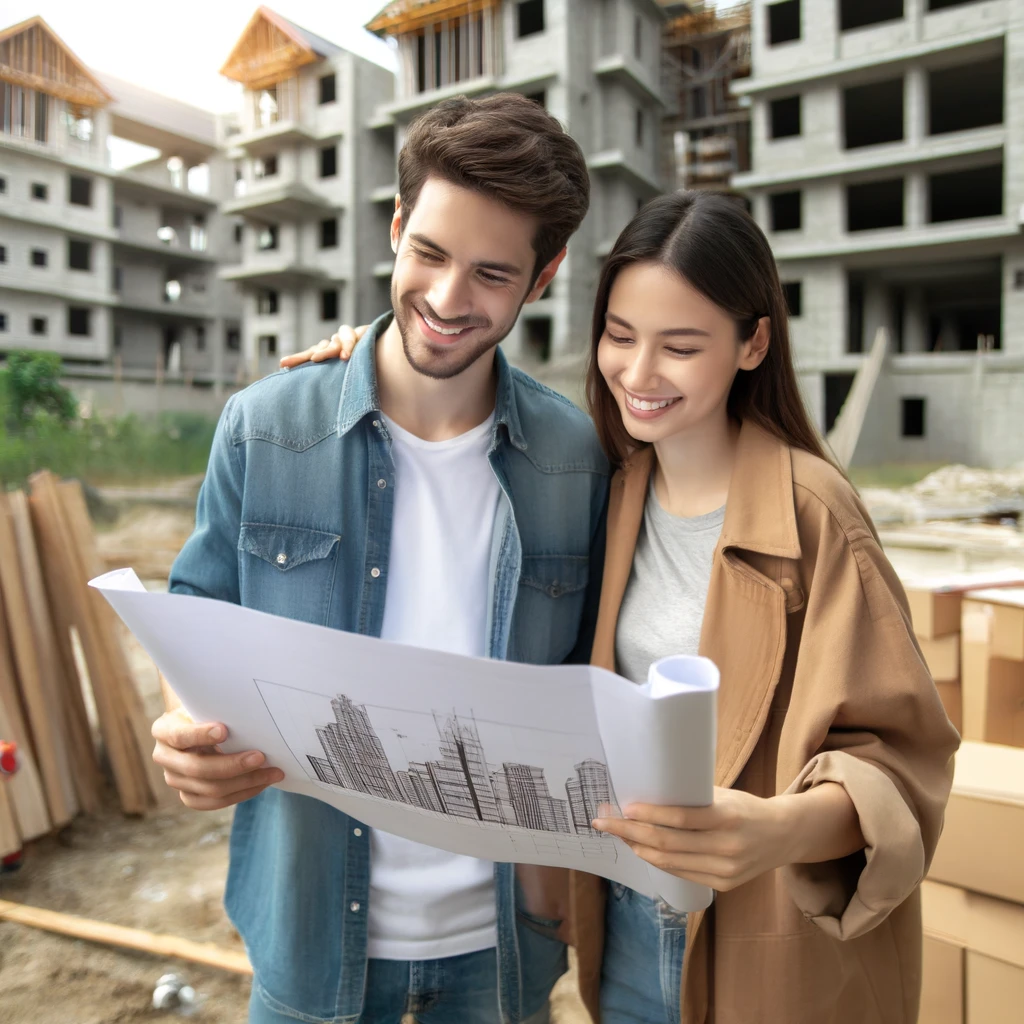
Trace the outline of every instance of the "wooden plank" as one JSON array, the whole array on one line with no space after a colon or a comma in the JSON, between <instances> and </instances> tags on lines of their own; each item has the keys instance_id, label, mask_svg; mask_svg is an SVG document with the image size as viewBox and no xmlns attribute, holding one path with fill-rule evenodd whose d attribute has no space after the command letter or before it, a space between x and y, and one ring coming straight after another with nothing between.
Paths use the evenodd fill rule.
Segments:
<instances>
[{"instance_id":1,"label":"wooden plank","mask_svg":"<svg viewBox=\"0 0 1024 1024\"><path fill-rule=\"evenodd\" d=\"M79 636L91 684L103 741L122 808L127 813L142 813L147 805L145 789L140 779L140 769L132 753L130 740L116 686L111 682L113 671L106 657L105 649L95 617L95 607L87 586L89 576L66 514L55 477L48 472L34 474L30 481L33 497L37 502L40 535L51 559L59 565L60 587L68 598L68 613Z\"/></svg>"},{"instance_id":2,"label":"wooden plank","mask_svg":"<svg viewBox=\"0 0 1024 1024\"><path fill-rule=\"evenodd\" d=\"M45 834L52 829L42 784L31 748L29 732L23 714L4 616L3 602L0 598L0 738L15 741L19 746L21 766L18 773L5 781L23 842Z\"/></svg>"},{"instance_id":3,"label":"wooden plank","mask_svg":"<svg viewBox=\"0 0 1024 1024\"><path fill-rule=\"evenodd\" d=\"M83 785L89 780L88 767L82 763L93 754L88 733L83 747L81 736L74 731L70 704L66 695L69 686L63 677L63 667L60 663L27 500L24 492L16 491L8 494L8 504L20 563L23 588L35 643L41 683L53 725L54 733L59 736L58 760L64 797L72 816L81 809L75 773L82 772ZM93 810L98 803L98 792L92 803Z\"/></svg>"},{"instance_id":4,"label":"wooden plank","mask_svg":"<svg viewBox=\"0 0 1024 1024\"><path fill-rule=\"evenodd\" d=\"M251 975L252 969L244 952L226 949L211 943L204 943L96 921L4 900L0 900L0 919L84 940L131 949L163 957L172 957L219 968L238 974Z\"/></svg>"},{"instance_id":5,"label":"wooden plank","mask_svg":"<svg viewBox=\"0 0 1024 1024\"><path fill-rule=\"evenodd\" d=\"M61 761L62 739L47 705L47 699L40 671L31 621L24 594L18 554L6 495L0 495L0 582L15 667L33 751L40 771L51 821L56 828L71 821L72 809L65 797Z\"/></svg>"},{"instance_id":6,"label":"wooden plank","mask_svg":"<svg viewBox=\"0 0 1024 1024\"><path fill-rule=\"evenodd\" d=\"M7 788L8 777L0 778L0 857L6 857L11 854L18 852L22 846L22 842L16 818Z\"/></svg>"},{"instance_id":7,"label":"wooden plank","mask_svg":"<svg viewBox=\"0 0 1024 1024\"><path fill-rule=\"evenodd\" d=\"M74 779L82 809L91 814L99 807L104 786L103 774L98 759L83 693L83 681L78 672L71 636L74 620L72 604L62 569L58 548L52 541L54 525L36 497L28 500L34 535L37 539L37 555L48 601L55 658L58 664L58 678L61 688L60 701L66 716L65 730L71 743L75 768Z\"/></svg>"},{"instance_id":8,"label":"wooden plank","mask_svg":"<svg viewBox=\"0 0 1024 1024\"><path fill-rule=\"evenodd\" d=\"M153 741L149 722L119 635L122 623L102 594L86 585L86 593L94 608L105 646L107 658L113 669L112 679L117 685L129 733L134 743L142 770L142 778L147 794L147 804L156 803L156 794L164 792L165 786L162 771L152 760ZM85 583L106 570L97 548L82 488L77 481L68 481L58 485L58 490L79 551L83 557L88 574Z\"/></svg>"}]
</instances>

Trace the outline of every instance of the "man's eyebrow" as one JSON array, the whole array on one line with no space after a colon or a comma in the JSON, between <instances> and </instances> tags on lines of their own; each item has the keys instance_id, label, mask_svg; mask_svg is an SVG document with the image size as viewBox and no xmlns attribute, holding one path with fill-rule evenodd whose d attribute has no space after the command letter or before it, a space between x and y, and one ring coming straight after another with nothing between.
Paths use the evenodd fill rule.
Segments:
<instances>
[{"instance_id":1,"label":"man's eyebrow","mask_svg":"<svg viewBox=\"0 0 1024 1024\"><path fill-rule=\"evenodd\" d=\"M710 332L705 330L693 327L681 327L679 328L669 328L658 332L658 336L663 337L711 337ZM634 330L633 326L620 317L608 312L606 315L606 319L628 330Z\"/></svg>"},{"instance_id":2,"label":"man's eyebrow","mask_svg":"<svg viewBox=\"0 0 1024 1024\"><path fill-rule=\"evenodd\" d=\"M513 264L488 261L478 261L473 266L515 276L522 275L523 269ZM443 256L450 258L450 254L446 250L423 234L417 233L410 233L410 239L421 245L431 249Z\"/></svg>"}]
</instances>

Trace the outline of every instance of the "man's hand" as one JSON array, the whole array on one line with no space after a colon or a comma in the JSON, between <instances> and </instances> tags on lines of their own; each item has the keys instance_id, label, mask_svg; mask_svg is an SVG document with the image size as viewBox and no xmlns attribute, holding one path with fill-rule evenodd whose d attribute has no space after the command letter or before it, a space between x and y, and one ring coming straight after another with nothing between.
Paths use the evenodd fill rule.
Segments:
<instances>
[{"instance_id":1,"label":"man's hand","mask_svg":"<svg viewBox=\"0 0 1024 1024\"><path fill-rule=\"evenodd\" d=\"M215 746L228 736L225 726L215 723L196 724L181 707L164 714L153 723L152 734L156 742L153 760L164 769L164 778L169 786L179 791L180 801L190 808L200 810L215 810L243 802L284 778L284 772L277 768L263 767L266 758L258 750L226 755Z\"/></svg>"},{"instance_id":2,"label":"man's hand","mask_svg":"<svg viewBox=\"0 0 1024 1024\"><path fill-rule=\"evenodd\" d=\"M338 330L329 340L325 339L310 348L298 353L282 357L280 361L280 367L287 369L309 362L322 362L337 358L348 361L356 345L368 329L368 324L353 328L348 325L341 325Z\"/></svg>"}]
</instances>

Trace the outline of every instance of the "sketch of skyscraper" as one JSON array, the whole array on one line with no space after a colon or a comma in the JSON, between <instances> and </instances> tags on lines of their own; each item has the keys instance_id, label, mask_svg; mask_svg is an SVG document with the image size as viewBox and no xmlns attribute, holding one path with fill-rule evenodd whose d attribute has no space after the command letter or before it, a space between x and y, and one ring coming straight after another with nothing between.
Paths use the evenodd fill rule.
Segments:
<instances>
[{"instance_id":1,"label":"sketch of skyscraper","mask_svg":"<svg viewBox=\"0 0 1024 1024\"><path fill-rule=\"evenodd\" d=\"M462 774L476 817L480 820L498 822L502 820L490 782L490 774L475 721L462 719L453 714L438 728L441 738L441 751L445 768Z\"/></svg>"},{"instance_id":2,"label":"sketch of skyscraper","mask_svg":"<svg viewBox=\"0 0 1024 1024\"><path fill-rule=\"evenodd\" d=\"M340 694L330 701L335 720L315 729L325 757L307 753L306 757L318 782L460 818L545 832L588 834L603 839L609 838L587 827L600 802L608 802L610 790L606 767L592 758L577 765L577 778L567 782L568 801L551 795L542 767L506 761L498 771L488 763L475 719L453 713L445 717L433 715L439 741L439 758L424 762L409 762L406 769L395 772L364 705L357 705L348 697Z\"/></svg>"},{"instance_id":3,"label":"sketch of skyscraper","mask_svg":"<svg viewBox=\"0 0 1024 1024\"><path fill-rule=\"evenodd\" d=\"M331 701L336 720L317 731L329 760L343 786L371 795L387 799L402 800L402 795L384 749L370 721L364 706L354 704L348 696L339 695Z\"/></svg>"},{"instance_id":4,"label":"sketch of skyscraper","mask_svg":"<svg viewBox=\"0 0 1024 1024\"><path fill-rule=\"evenodd\" d=\"M578 834L599 837L603 834L592 828L591 821L600 816L602 805L614 804L610 783L606 766L595 759L587 759L575 765L576 775L566 780L566 788L574 832Z\"/></svg>"}]
</instances>

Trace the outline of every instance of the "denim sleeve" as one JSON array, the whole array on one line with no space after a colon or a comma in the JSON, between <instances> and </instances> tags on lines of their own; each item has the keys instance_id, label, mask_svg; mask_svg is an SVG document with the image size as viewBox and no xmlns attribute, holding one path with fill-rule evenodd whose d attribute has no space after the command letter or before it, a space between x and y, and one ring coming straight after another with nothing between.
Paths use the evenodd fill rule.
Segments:
<instances>
[{"instance_id":1,"label":"denim sleeve","mask_svg":"<svg viewBox=\"0 0 1024 1024\"><path fill-rule=\"evenodd\" d=\"M599 608L605 553L609 480L603 476L594 488L591 505L591 540L589 558L588 581L584 606L576 643L565 660L564 664L588 664L591 659Z\"/></svg>"},{"instance_id":2,"label":"denim sleeve","mask_svg":"<svg viewBox=\"0 0 1024 1024\"><path fill-rule=\"evenodd\" d=\"M238 552L244 479L244 469L239 449L232 441L231 424L235 416L235 395L226 404L217 427L211 450L207 472L198 497L194 531L175 560L171 570L169 588L170 592L239 603Z\"/></svg>"}]
</instances>

